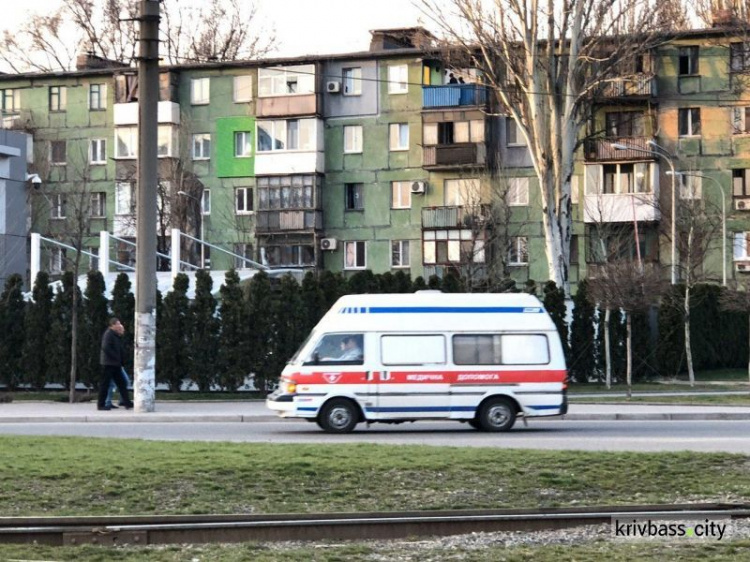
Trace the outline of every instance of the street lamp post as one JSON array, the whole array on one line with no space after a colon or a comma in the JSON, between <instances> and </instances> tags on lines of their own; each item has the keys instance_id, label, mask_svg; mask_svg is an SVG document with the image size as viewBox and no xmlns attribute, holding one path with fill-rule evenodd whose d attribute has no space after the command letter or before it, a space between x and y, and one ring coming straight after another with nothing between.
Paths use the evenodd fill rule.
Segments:
<instances>
[{"instance_id":1,"label":"street lamp post","mask_svg":"<svg viewBox=\"0 0 750 562\"><path fill-rule=\"evenodd\" d=\"M671 211L672 215L671 220L671 284L676 284L676 198L675 171L671 155L662 147L652 140L647 142L657 150L648 150L619 143L612 143L611 146L616 150L630 150L658 157L666 161L670 168L671 176Z\"/></svg>"},{"instance_id":2,"label":"street lamp post","mask_svg":"<svg viewBox=\"0 0 750 562\"><path fill-rule=\"evenodd\" d=\"M697 177L710 180L715 183L721 191L722 197L722 257L723 261L722 270L722 285L726 287L727 281L727 255L726 248L727 244L726 225L726 198L725 189L717 179L712 177L701 174L682 171L684 172L676 172L676 175L684 176Z\"/></svg>"},{"instance_id":3,"label":"street lamp post","mask_svg":"<svg viewBox=\"0 0 750 562\"><path fill-rule=\"evenodd\" d=\"M203 270L205 263L205 254L204 231L204 221L202 215L202 202L196 197L184 191L180 190L177 193L193 200L197 203L199 211L200 217L200 237L201 241L200 252L200 266Z\"/></svg>"}]
</instances>

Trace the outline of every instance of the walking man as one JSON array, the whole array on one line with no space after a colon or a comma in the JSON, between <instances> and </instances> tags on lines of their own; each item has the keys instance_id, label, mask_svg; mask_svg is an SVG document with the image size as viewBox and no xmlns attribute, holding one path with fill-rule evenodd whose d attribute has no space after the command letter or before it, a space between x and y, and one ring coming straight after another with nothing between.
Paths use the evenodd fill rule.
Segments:
<instances>
[{"instance_id":1,"label":"walking man","mask_svg":"<svg viewBox=\"0 0 750 562\"><path fill-rule=\"evenodd\" d=\"M106 406L106 399L111 382L114 381L122 398L122 405L127 409L131 409L133 404L128 395L127 384L123 376L122 371L125 357L122 336L124 332L124 327L118 318L112 317L108 323L108 328L102 336L100 362L103 367L103 378L99 386L98 403L97 410L111 410L112 406Z\"/></svg>"}]
</instances>

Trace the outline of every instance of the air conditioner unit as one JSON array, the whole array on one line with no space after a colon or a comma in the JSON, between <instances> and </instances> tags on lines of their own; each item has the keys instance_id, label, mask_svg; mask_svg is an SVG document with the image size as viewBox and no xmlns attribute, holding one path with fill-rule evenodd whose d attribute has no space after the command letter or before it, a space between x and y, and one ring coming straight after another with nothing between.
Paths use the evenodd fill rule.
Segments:
<instances>
[{"instance_id":1,"label":"air conditioner unit","mask_svg":"<svg viewBox=\"0 0 750 562\"><path fill-rule=\"evenodd\" d=\"M734 202L735 210L748 211L750 211L750 198L745 198L743 199L735 199Z\"/></svg>"},{"instance_id":2,"label":"air conditioner unit","mask_svg":"<svg viewBox=\"0 0 750 562\"><path fill-rule=\"evenodd\" d=\"M424 194L425 192L425 182L420 181L416 181L411 183L411 193L414 194Z\"/></svg>"},{"instance_id":3,"label":"air conditioner unit","mask_svg":"<svg viewBox=\"0 0 750 562\"><path fill-rule=\"evenodd\" d=\"M337 246L337 238L324 238L320 240L320 246L321 250L327 251L331 251L336 250Z\"/></svg>"},{"instance_id":4,"label":"air conditioner unit","mask_svg":"<svg viewBox=\"0 0 750 562\"><path fill-rule=\"evenodd\" d=\"M339 93L341 90L341 83L338 81L329 81L326 85L326 91L330 93Z\"/></svg>"},{"instance_id":5,"label":"air conditioner unit","mask_svg":"<svg viewBox=\"0 0 750 562\"><path fill-rule=\"evenodd\" d=\"M739 272L750 273L750 262L737 262L735 265L735 269Z\"/></svg>"}]
</instances>

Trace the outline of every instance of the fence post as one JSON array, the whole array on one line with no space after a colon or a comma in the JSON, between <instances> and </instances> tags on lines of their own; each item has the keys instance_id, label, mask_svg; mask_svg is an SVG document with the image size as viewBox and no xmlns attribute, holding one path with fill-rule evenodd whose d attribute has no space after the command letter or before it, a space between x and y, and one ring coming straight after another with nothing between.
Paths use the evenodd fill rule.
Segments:
<instances>
[{"instance_id":1,"label":"fence post","mask_svg":"<svg viewBox=\"0 0 750 562\"><path fill-rule=\"evenodd\" d=\"M109 231L100 231L99 260L98 268L105 280L110 269L110 246Z\"/></svg>"},{"instance_id":2,"label":"fence post","mask_svg":"<svg viewBox=\"0 0 750 562\"><path fill-rule=\"evenodd\" d=\"M173 280L179 274L181 258L180 251L181 233L179 229L173 228L171 232L171 266L172 278Z\"/></svg>"}]
</instances>

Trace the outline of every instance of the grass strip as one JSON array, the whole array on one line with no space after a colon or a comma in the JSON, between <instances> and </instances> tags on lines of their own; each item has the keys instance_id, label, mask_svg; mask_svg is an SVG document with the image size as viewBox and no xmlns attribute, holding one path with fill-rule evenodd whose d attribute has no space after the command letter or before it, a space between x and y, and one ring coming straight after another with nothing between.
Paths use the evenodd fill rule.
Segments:
<instances>
[{"instance_id":1,"label":"grass strip","mask_svg":"<svg viewBox=\"0 0 750 562\"><path fill-rule=\"evenodd\" d=\"M750 406L750 395L709 395L705 396L701 395L677 396L637 396L632 396L630 400L623 396L615 396L593 397L579 396L571 397L570 402L573 404L597 404L601 403L612 404L624 404L635 403L644 404L693 405L738 406Z\"/></svg>"},{"instance_id":2,"label":"grass strip","mask_svg":"<svg viewBox=\"0 0 750 562\"><path fill-rule=\"evenodd\" d=\"M607 504L665 503L695 501L748 501L750 497L750 456L716 453L654 453L551 451L360 444L279 444L170 442L64 437L31 437L1 436L0 441L0 516L62 515L100 515L378 511L532 507Z\"/></svg>"}]
</instances>

